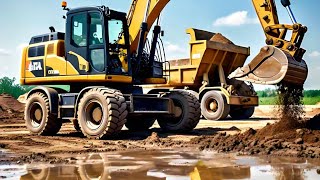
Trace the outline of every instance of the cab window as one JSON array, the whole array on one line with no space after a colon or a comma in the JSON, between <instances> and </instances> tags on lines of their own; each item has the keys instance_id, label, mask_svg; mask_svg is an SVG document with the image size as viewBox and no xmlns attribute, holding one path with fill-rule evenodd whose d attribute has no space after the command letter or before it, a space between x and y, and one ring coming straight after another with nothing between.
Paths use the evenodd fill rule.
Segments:
<instances>
[{"instance_id":1,"label":"cab window","mask_svg":"<svg viewBox=\"0 0 320 180\"><path fill-rule=\"evenodd\" d=\"M109 71L116 74L120 74L125 73L128 71L127 64L127 50L124 46L125 42L123 38L123 21L115 19L111 19L108 21L109 49L110 56L109 65Z\"/></svg>"},{"instance_id":2,"label":"cab window","mask_svg":"<svg viewBox=\"0 0 320 180\"><path fill-rule=\"evenodd\" d=\"M121 38L123 30L123 25L122 21L118 20L116 20L112 19L114 20L109 20L108 27L109 25L109 43L112 44L117 43L120 38Z\"/></svg>"},{"instance_id":3,"label":"cab window","mask_svg":"<svg viewBox=\"0 0 320 180\"><path fill-rule=\"evenodd\" d=\"M94 12L89 14L89 54L91 62L92 67L97 71L99 72L103 72L104 71L106 66L105 63L105 51L104 46L103 27L103 21L100 13L96 13Z\"/></svg>"},{"instance_id":4,"label":"cab window","mask_svg":"<svg viewBox=\"0 0 320 180\"><path fill-rule=\"evenodd\" d=\"M86 15L84 14L80 14L72 17L72 41L73 45L80 46L87 46L87 32L86 19Z\"/></svg>"},{"instance_id":5,"label":"cab window","mask_svg":"<svg viewBox=\"0 0 320 180\"><path fill-rule=\"evenodd\" d=\"M91 13L90 16L90 31L89 36L90 34L89 41L90 45L99 44L103 44L103 36L102 25L102 21L99 13Z\"/></svg>"}]
</instances>

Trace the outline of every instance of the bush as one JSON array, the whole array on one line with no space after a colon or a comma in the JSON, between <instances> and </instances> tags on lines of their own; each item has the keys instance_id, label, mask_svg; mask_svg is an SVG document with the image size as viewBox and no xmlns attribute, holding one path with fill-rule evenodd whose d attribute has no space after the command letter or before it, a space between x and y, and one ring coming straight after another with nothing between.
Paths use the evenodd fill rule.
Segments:
<instances>
[{"instance_id":1,"label":"bush","mask_svg":"<svg viewBox=\"0 0 320 180\"><path fill-rule=\"evenodd\" d=\"M0 78L0 94L4 93L9 94L15 98L17 98L21 95L26 93L27 92L32 88L28 86L20 86L19 84L15 84L15 78L3 77L4 78Z\"/></svg>"}]
</instances>

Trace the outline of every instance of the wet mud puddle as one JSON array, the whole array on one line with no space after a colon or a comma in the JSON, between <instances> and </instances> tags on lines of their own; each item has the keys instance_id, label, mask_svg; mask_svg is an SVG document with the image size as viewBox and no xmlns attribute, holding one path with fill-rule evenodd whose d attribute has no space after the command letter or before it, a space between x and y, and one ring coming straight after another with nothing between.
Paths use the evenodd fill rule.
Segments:
<instances>
[{"instance_id":1,"label":"wet mud puddle","mask_svg":"<svg viewBox=\"0 0 320 180\"><path fill-rule=\"evenodd\" d=\"M160 151L141 151L121 152L81 155L75 158L73 164L63 164L59 165L41 164L13 165L0 165L0 179L4 178L15 179L79 179L114 179L118 180L141 179L189 180L234 179L295 179L320 179L320 163L318 160L294 159L290 158L252 157L229 155L210 152L197 152L166 150Z\"/></svg>"}]
</instances>

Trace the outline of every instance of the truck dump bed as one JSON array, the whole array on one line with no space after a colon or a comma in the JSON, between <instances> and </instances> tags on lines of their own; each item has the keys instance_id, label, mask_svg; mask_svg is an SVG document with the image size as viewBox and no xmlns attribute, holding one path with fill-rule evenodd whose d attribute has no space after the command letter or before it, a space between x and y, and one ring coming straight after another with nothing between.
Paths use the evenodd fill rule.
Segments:
<instances>
[{"instance_id":1,"label":"truck dump bed","mask_svg":"<svg viewBox=\"0 0 320 180\"><path fill-rule=\"evenodd\" d=\"M190 41L190 59L185 59L173 60L169 61L170 63L170 69L166 73L170 73L170 78L168 78L167 85L159 85L162 86L167 86L182 87L187 86L193 89L197 89L201 87L205 76L207 77L212 85L216 84L220 84L219 73L219 65L222 65L224 71L225 77L239 67L241 67L244 65L245 61L250 54L250 49L248 48L235 45L229 40L220 34L213 33L201 30L193 29L187 29L187 34L189 34L191 38Z\"/></svg>"}]
</instances>

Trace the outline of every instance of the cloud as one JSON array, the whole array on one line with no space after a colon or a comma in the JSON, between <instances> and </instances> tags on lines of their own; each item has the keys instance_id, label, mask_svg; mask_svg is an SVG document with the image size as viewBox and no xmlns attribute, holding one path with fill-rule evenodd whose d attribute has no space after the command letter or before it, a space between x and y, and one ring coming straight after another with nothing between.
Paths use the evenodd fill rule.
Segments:
<instances>
[{"instance_id":1,"label":"cloud","mask_svg":"<svg viewBox=\"0 0 320 180\"><path fill-rule=\"evenodd\" d=\"M185 47L179 46L181 45L174 44L170 42L166 41L165 43L164 41L164 44L166 56L168 60L175 59L180 59L188 57L189 50L187 46Z\"/></svg>"},{"instance_id":2,"label":"cloud","mask_svg":"<svg viewBox=\"0 0 320 180\"><path fill-rule=\"evenodd\" d=\"M320 52L318 51L314 51L308 54L310 55L308 56L313 57L320 57Z\"/></svg>"},{"instance_id":3,"label":"cloud","mask_svg":"<svg viewBox=\"0 0 320 180\"><path fill-rule=\"evenodd\" d=\"M259 22L258 18L257 17L253 18L248 17L248 12L246 11L237 11L227 16L216 19L214 23L212 24L215 26L238 26L246 24L258 24Z\"/></svg>"},{"instance_id":4,"label":"cloud","mask_svg":"<svg viewBox=\"0 0 320 180\"><path fill-rule=\"evenodd\" d=\"M0 56L7 56L11 55L11 52L5 49L1 49L0 47Z\"/></svg>"},{"instance_id":5,"label":"cloud","mask_svg":"<svg viewBox=\"0 0 320 180\"><path fill-rule=\"evenodd\" d=\"M18 46L16 48L17 53L18 51L18 54L21 54L23 49L24 48L30 44L27 43L22 43L18 44Z\"/></svg>"}]
</instances>

